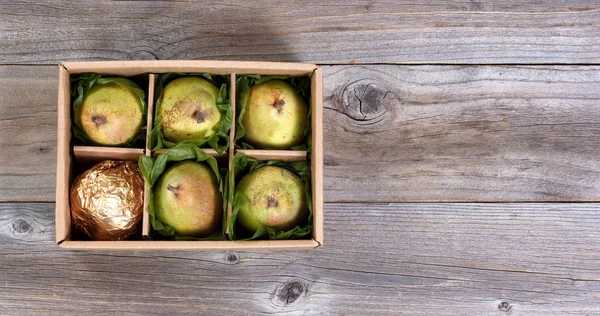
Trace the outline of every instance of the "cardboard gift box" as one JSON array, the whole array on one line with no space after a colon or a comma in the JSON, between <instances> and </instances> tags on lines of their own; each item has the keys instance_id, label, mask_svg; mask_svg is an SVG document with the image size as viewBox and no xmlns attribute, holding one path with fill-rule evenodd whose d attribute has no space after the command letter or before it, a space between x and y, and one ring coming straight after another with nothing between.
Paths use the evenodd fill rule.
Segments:
<instances>
[{"instance_id":1,"label":"cardboard gift box","mask_svg":"<svg viewBox=\"0 0 600 316\"><path fill-rule=\"evenodd\" d=\"M105 62L69 62L61 63L58 68L58 118L56 188L56 241L61 247L71 249L188 249L207 250L286 249L315 248L323 245L323 124L322 69L313 64L260 62L215 61L107 61ZM229 133L229 147L224 154L218 154L215 150L208 148L201 148L206 154L221 159L231 172L233 156L237 153L243 153L250 157L260 160L270 160L293 161L309 159L311 168L312 206L313 210L312 223L312 234L306 239L287 240L207 241L153 240L148 216L147 203L148 194L144 194L144 204L142 225L140 234L128 240L120 241L92 241L77 237L72 228L69 201L70 185L78 173L89 168L95 163L108 159L137 161L141 155L155 156L158 152L152 152L146 140L145 148L134 148L87 146L79 146L72 140L72 111L70 89L70 78L86 73L93 73L133 78L147 89L147 134L152 130L154 117L155 77L169 72L192 73L207 73L215 75L229 75L231 81L229 87L230 103L235 114L236 76L248 74L303 76L310 77L311 134L311 147L309 152L300 150L262 150L236 149L234 142L236 114ZM227 221L231 211L231 201L228 201L228 207L224 221Z\"/></svg>"}]
</instances>

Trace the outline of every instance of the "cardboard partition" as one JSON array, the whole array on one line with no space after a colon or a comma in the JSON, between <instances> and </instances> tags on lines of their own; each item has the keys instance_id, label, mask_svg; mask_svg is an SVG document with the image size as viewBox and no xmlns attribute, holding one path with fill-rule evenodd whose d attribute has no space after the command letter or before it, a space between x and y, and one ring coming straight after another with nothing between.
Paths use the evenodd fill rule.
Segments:
<instances>
[{"instance_id":1,"label":"cardboard partition","mask_svg":"<svg viewBox=\"0 0 600 316\"><path fill-rule=\"evenodd\" d=\"M129 148L107 147L83 146L73 146L73 153L78 163L85 162L96 163L107 159L136 161L141 156L145 154L145 150L141 148Z\"/></svg>"},{"instance_id":2,"label":"cardboard partition","mask_svg":"<svg viewBox=\"0 0 600 316\"><path fill-rule=\"evenodd\" d=\"M70 62L59 65L57 163L56 218L56 241L61 247L69 249L185 249L192 250L299 249L320 247L323 243L323 130L322 70L315 65L294 63L206 61L109 61L105 62ZM96 162L105 159L137 160L141 155L156 156L165 150L152 152L147 143L145 148L127 148L80 146L72 146L71 137L71 106L69 76L84 73L96 73L110 75L133 76L148 74L148 90L147 137L152 130L154 114L154 98L155 84L158 74L167 72L206 73L230 75L230 96L232 111L236 113L236 94L235 83L237 74L286 75L311 77L311 107L312 149L309 157L306 151L282 150L236 150L234 144L236 115L229 133L230 146L225 153L219 154L211 148L202 148L208 155L227 160L227 166L231 171L233 157L237 151L260 160L275 160L292 161L311 160L313 212L313 232L312 239L298 240L208 241L131 240L123 241L93 241L71 240L71 227L69 203L69 190L75 164ZM145 185L144 211L142 223L142 236L150 238L152 234L147 210L149 186ZM230 217L232 206L229 200L224 221Z\"/></svg>"},{"instance_id":3,"label":"cardboard partition","mask_svg":"<svg viewBox=\"0 0 600 316\"><path fill-rule=\"evenodd\" d=\"M203 152L209 156L214 157L218 159L224 158L227 156L227 152L220 154L215 150L211 148L200 148ZM161 154L167 151L167 148L157 150L151 152L152 157L156 157ZM150 152L150 149L147 150Z\"/></svg>"},{"instance_id":4,"label":"cardboard partition","mask_svg":"<svg viewBox=\"0 0 600 316\"><path fill-rule=\"evenodd\" d=\"M236 104L237 100L236 95L236 74L232 72L231 76L230 87L231 85L230 94L230 101L234 117L230 131L229 135L230 143L228 154L228 181L233 183L234 179L232 171L233 169L233 160L235 153L235 133L237 117ZM228 220L231 216L232 212L232 201L228 198L227 209L225 215L226 215L224 220ZM229 235L229 225L226 225L225 232L226 235Z\"/></svg>"},{"instance_id":5,"label":"cardboard partition","mask_svg":"<svg viewBox=\"0 0 600 316\"><path fill-rule=\"evenodd\" d=\"M252 158L259 160L270 160L293 161L300 161L307 160L307 151L297 150L258 150L240 149L235 152L242 153Z\"/></svg>"},{"instance_id":6,"label":"cardboard partition","mask_svg":"<svg viewBox=\"0 0 600 316\"><path fill-rule=\"evenodd\" d=\"M155 74L150 74L149 76L147 108L147 125L146 136L145 155L150 156L152 155L151 151L149 147L148 140L152 130L154 119L154 100L155 84L157 78ZM142 227L142 236L149 236L151 230L148 212L148 199L150 187L145 180L144 191L144 202L143 206Z\"/></svg>"}]
</instances>

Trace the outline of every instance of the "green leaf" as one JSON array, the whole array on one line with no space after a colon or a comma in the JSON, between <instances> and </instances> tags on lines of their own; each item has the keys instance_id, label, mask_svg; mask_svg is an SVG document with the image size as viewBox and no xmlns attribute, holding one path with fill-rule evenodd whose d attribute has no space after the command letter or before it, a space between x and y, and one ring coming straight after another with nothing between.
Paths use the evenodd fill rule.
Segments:
<instances>
[{"instance_id":1,"label":"green leaf","mask_svg":"<svg viewBox=\"0 0 600 316\"><path fill-rule=\"evenodd\" d=\"M227 193L226 186L227 170L223 169L219 170L218 164L215 158L206 155L203 150L192 144L188 143L179 143L174 147L161 154L156 158L141 156L139 159L138 164L144 178L149 186L148 195L148 211L150 222L154 231L165 237L176 240L225 240L225 212L227 204ZM191 160L206 163L216 175L219 185L219 190L222 196L223 202L223 226L220 232L216 232L212 235L204 238L200 238L176 236L173 227L161 222L156 218L154 208L154 197L153 188L163 173L167 170L171 163L180 162L178 161Z\"/></svg>"},{"instance_id":2,"label":"green leaf","mask_svg":"<svg viewBox=\"0 0 600 316\"><path fill-rule=\"evenodd\" d=\"M233 112L230 104L229 89L230 75L211 75L207 73L199 74L168 73L161 76L158 82L156 90L155 110L154 117L155 117L154 126L148 138L148 147L155 151L164 148L172 148L178 144L165 139L161 129L162 123L158 116L163 91L165 86L170 82L176 79L187 76L193 76L200 77L209 81L216 86L219 87L219 91L216 102L217 107L222 116L222 118L215 135L205 137L201 139L184 141L178 143L188 143L200 147L210 147L214 149L219 153L225 152L229 145L229 132L233 119Z\"/></svg>"},{"instance_id":3,"label":"green leaf","mask_svg":"<svg viewBox=\"0 0 600 316\"><path fill-rule=\"evenodd\" d=\"M293 86L295 91L306 101L309 108L307 121L309 121L304 132L305 138L302 144L292 147L291 150L306 150L310 151L311 145L311 139L310 135L311 127L311 112L310 81L310 77L296 77L284 75L271 75L267 76L255 75L236 75L236 91L237 95L236 102L236 114L237 116L234 140L236 148L245 149L254 149L254 146L245 142L243 138L245 134L245 129L242 123L242 120L245 113L249 95L250 88L255 85L264 83L275 79L285 81Z\"/></svg>"},{"instance_id":4,"label":"green leaf","mask_svg":"<svg viewBox=\"0 0 600 316\"><path fill-rule=\"evenodd\" d=\"M228 194L229 198L232 202L232 213L227 224L229 227L229 238L232 240L242 240L265 239L275 240L304 238L312 232L312 218L313 214L311 190L311 176L310 163L307 161L289 162L273 161L260 161L249 157L243 154L239 153L234 156L232 170L229 175L229 189ZM290 230L286 231L278 232L271 228L266 226L261 226L251 237L241 228L236 225L237 217L241 204L248 201L248 197L240 192L236 192L235 185L246 175L264 166L276 166L288 169L299 176L304 184L306 197L309 209L309 214L307 222L304 226L297 226Z\"/></svg>"},{"instance_id":5,"label":"green leaf","mask_svg":"<svg viewBox=\"0 0 600 316\"><path fill-rule=\"evenodd\" d=\"M139 86L132 81L128 79L120 77L103 77L98 74L84 74L76 78L70 79L72 103L72 111L73 115L72 120L72 126L73 136L84 144L90 145L103 146L90 139L83 129L80 120L80 116L83 100L87 92L95 85L102 85L110 83L115 83L121 86L132 90L137 95L140 100L142 116L142 128L138 134L134 136L120 147L131 147L145 140L146 128L146 122L147 106L145 93Z\"/></svg>"}]
</instances>

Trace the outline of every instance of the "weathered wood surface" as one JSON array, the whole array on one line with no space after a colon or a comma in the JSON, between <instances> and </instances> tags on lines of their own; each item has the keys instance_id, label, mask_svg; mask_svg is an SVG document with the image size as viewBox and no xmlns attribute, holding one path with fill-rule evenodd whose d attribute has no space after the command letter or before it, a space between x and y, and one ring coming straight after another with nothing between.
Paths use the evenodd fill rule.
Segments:
<instances>
[{"instance_id":1,"label":"weathered wood surface","mask_svg":"<svg viewBox=\"0 0 600 316\"><path fill-rule=\"evenodd\" d=\"M324 68L325 128L325 202L478 201L600 201L600 95L600 66L329 66ZM55 184L56 66L0 66L0 127L3 149L0 153L0 201L53 201Z\"/></svg>"},{"instance_id":2,"label":"weathered wood surface","mask_svg":"<svg viewBox=\"0 0 600 316\"><path fill-rule=\"evenodd\" d=\"M0 147L0 201L54 201L56 157L57 103L57 67L1 66L0 71Z\"/></svg>"},{"instance_id":3,"label":"weathered wood surface","mask_svg":"<svg viewBox=\"0 0 600 316\"><path fill-rule=\"evenodd\" d=\"M214 3L179 1L112 1L104 0L84 2L48 0L39 2L0 0L0 63L53 64L64 60L195 59L214 59L296 61L320 63L348 63L352 61L363 63L594 63L600 62L600 4L596 1L565 1L561 0L539 1L386 1L257 1L243 2L226 0Z\"/></svg>"},{"instance_id":4,"label":"weathered wood surface","mask_svg":"<svg viewBox=\"0 0 600 316\"><path fill-rule=\"evenodd\" d=\"M326 67L324 72L325 128L325 185L327 201L379 202L412 201L599 201L600 195L600 67L526 66L348 66Z\"/></svg>"},{"instance_id":5,"label":"weathered wood surface","mask_svg":"<svg viewBox=\"0 0 600 316\"><path fill-rule=\"evenodd\" d=\"M600 230L600 205L583 203L563 204L326 204L325 248L308 251L199 252L82 252L62 250L54 245L53 222L53 204L5 204L0 205L0 314L5 315L112 315L117 314L172 315L207 314L217 315L271 313L297 315L316 314L363 315L368 310L369 314L444 315L596 315L600 313Z\"/></svg>"}]
</instances>

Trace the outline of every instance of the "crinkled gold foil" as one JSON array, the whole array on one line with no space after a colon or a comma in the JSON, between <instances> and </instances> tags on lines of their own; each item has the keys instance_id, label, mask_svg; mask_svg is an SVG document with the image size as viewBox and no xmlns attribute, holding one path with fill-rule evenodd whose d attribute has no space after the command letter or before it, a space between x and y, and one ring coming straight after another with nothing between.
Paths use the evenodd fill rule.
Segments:
<instances>
[{"instance_id":1,"label":"crinkled gold foil","mask_svg":"<svg viewBox=\"0 0 600 316\"><path fill-rule=\"evenodd\" d=\"M71 187L70 196L71 217L73 225L79 230L85 233L94 240L121 240L125 239L136 231L142 219L144 182L139 169L135 163L128 161L115 161L107 160L97 164L76 178Z\"/></svg>"}]
</instances>

